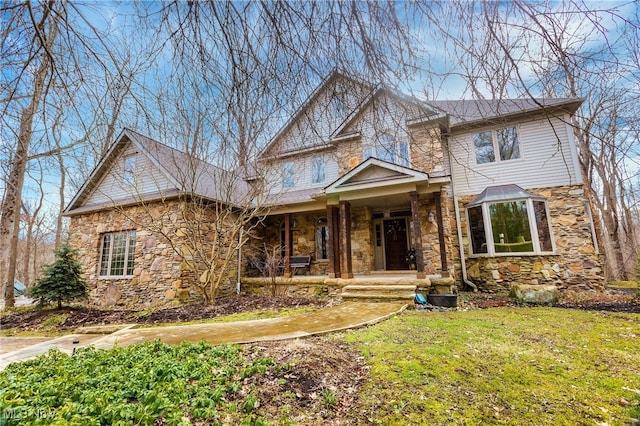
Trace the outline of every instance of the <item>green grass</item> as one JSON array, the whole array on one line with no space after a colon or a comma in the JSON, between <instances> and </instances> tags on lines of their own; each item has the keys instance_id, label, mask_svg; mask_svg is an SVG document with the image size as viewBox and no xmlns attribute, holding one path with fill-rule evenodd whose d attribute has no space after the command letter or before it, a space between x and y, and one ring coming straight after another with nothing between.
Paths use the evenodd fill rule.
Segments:
<instances>
[{"instance_id":1,"label":"green grass","mask_svg":"<svg viewBox=\"0 0 640 426\"><path fill-rule=\"evenodd\" d=\"M560 425L628 424L631 417L640 417L640 399L634 392L625 389L640 389L640 315L588 312L551 308L497 308L478 311L437 313L409 312L379 325L347 335L349 341L357 344L371 366L371 380L361 392L360 411L368 413L371 423L404 425L413 424L447 425L452 424Z\"/></svg>"},{"instance_id":2,"label":"green grass","mask_svg":"<svg viewBox=\"0 0 640 426\"><path fill-rule=\"evenodd\" d=\"M608 287L615 288L637 289L639 289L640 291L640 281L612 281Z\"/></svg>"}]
</instances>

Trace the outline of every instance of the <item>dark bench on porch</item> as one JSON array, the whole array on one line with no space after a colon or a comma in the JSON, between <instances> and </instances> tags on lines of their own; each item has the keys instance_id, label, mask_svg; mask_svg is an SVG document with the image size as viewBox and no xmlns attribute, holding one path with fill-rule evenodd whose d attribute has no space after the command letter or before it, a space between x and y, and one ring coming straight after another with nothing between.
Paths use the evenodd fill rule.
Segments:
<instances>
[{"instance_id":1,"label":"dark bench on porch","mask_svg":"<svg viewBox=\"0 0 640 426\"><path fill-rule=\"evenodd\" d=\"M290 256L290 264L292 275L295 275L298 269L306 269L308 275L310 271L311 255L307 256Z\"/></svg>"},{"instance_id":2,"label":"dark bench on porch","mask_svg":"<svg viewBox=\"0 0 640 426\"><path fill-rule=\"evenodd\" d=\"M265 260L257 257L249 257L247 260L247 272L256 274L256 273L267 276L269 275L269 266L267 265ZM306 269L307 274L309 274L311 259L311 256L290 256L290 264L292 275L295 275L298 269ZM277 266L278 273L283 273L284 269L284 261L280 260Z\"/></svg>"}]
</instances>

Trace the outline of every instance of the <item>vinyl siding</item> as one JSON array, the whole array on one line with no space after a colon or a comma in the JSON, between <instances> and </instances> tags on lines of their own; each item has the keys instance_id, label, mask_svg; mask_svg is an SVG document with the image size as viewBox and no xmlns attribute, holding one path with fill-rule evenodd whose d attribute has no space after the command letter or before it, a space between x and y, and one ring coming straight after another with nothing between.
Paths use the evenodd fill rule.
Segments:
<instances>
[{"instance_id":1,"label":"vinyl siding","mask_svg":"<svg viewBox=\"0 0 640 426\"><path fill-rule=\"evenodd\" d=\"M462 195L478 194L488 186L508 184L516 184L524 188L553 187L578 183L571 151L569 144L568 130L564 121L556 118L551 119L541 118L539 119L515 123L518 130L518 139L520 147L520 159L482 164L476 164L472 133L495 128L480 129L450 136L449 141L452 156L451 163L453 170L456 193Z\"/></svg>"},{"instance_id":2,"label":"vinyl siding","mask_svg":"<svg viewBox=\"0 0 640 426\"><path fill-rule=\"evenodd\" d=\"M268 156L320 145L327 143L335 131L347 117L363 100L368 95L368 90L362 86L355 84L351 84L347 81L338 80L325 87L297 117L295 122L286 129L266 154ZM343 115L335 116L332 98L337 93L343 97L344 103Z\"/></svg>"},{"instance_id":3,"label":"vinyl siding","mask_svg":"<svg viewBox=\"0 0 640 426\"><path fill-rule=\"evenodd\" d=\"M152 163L148 157L137 152L134 145L129 144L117 157L113 164L99 182L97 186L83 204L88 205L97 204L126 199L144 194L150 194L165 191L172 188L172 186L164 174ZM135 156L135 167L132 181L128 181L124 175L124 159L129 156Z\"/></svg>"},{"instance_id":4,"label":"vinyl siding","mask_svg":"<svg viewBox=\"0 0 640 426\"><path fill-rule=\"evenodd\" d=\"M324 188L339 177L338 170L338 164L333 153L315 153L311 154L292 158L272 163L271 172L267 174L267 178L270 183L267 188L271 194L275 194L290 191L313 188ZM312 178L313 165L312 164L314 158L321 155L325 157L325 179L323 182L313 183ZM294 186L290 188L283 188L282 184L283 180L283 164L287 162L293 162L294 166Z\"/></svg>"}]
</instances>

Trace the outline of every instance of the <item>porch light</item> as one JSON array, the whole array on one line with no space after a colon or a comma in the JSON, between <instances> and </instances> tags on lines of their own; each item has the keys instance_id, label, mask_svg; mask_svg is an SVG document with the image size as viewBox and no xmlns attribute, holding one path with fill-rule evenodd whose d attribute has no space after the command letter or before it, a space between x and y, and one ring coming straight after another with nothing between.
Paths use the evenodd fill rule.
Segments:
<instances>
[{"instance_id":1,"label":"porch light","mask_svg":"<svg viewBox=\"0 0 640 426\"><path fill-rule=\"evenodd\" d=\"M431 210L432 211L429 211L427 219L429 223L435 223L436 219L436 216L435 211Z\"/></svg>"}]
</instances>

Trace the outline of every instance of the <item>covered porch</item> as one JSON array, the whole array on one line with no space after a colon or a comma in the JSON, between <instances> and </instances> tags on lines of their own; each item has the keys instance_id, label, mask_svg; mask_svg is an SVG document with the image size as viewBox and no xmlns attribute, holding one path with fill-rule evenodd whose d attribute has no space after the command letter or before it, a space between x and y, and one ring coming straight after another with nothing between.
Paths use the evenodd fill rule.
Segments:
<instances>
[{"instance_id":1,"label":"covered porch","mask_svg":"<svg viewBox=\"0 0 640 426\"><path fill-rule=\"evenodd\" d=\"M264 242L271 247L277 247L280 274L286 279L300 273L291 260L307 257L310 261L307 273L329 279L365 279L375 274L401 273L404 281L409 279L424 280L428 277L448 277L450 273L448 256L452 251L451 243L445 234L445 227L450 221L443 203L449 178L445 173L428 174L373 158L369 158L305 202L291 203L274 208L265 222Z\"/></svg>"}]
</instances>

